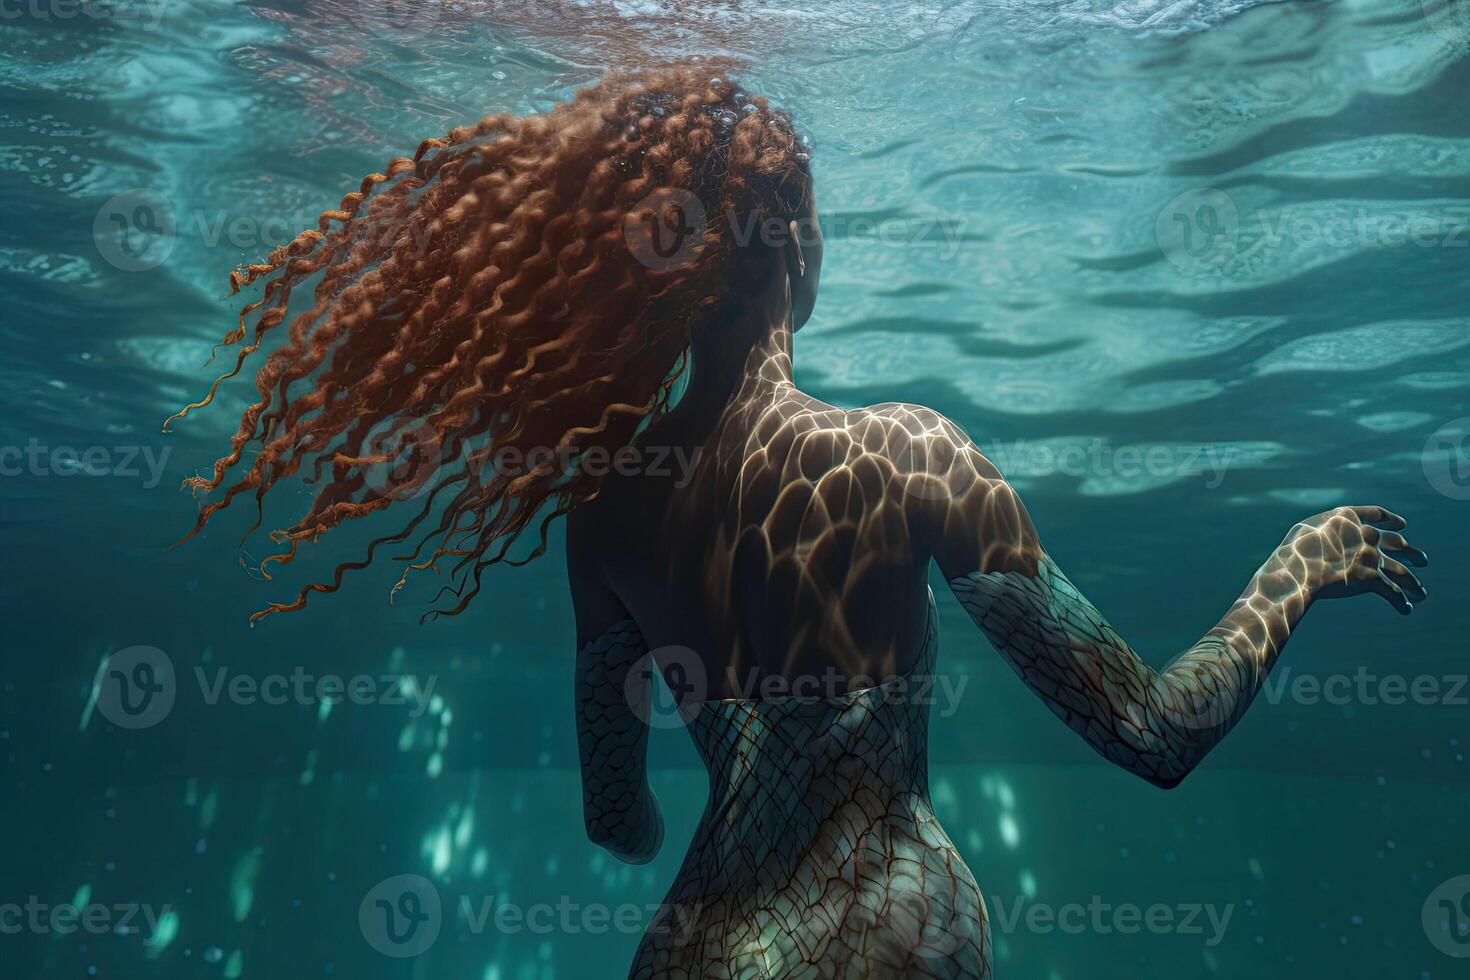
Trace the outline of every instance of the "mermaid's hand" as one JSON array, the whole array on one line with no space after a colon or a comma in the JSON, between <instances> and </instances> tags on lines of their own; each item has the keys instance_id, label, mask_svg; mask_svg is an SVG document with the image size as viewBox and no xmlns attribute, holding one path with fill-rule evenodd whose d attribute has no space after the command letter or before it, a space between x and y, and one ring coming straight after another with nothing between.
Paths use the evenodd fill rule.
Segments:
<instances>
[{"instance_id":1,"label":"mermaid's hand","mask_svg":"<svg viewBox=\"0 0 1470 980\"><path fill-rule=\"evenodd\" d=\"M1332 599L1367 593L1379 594L1404 616L1412 612L1412 603L1426 598L1427 592L1403 561L1418 567L1428 565L1425 553L1410 545L1400 532L1407 522L1401 517L1379 506L1344 506L1311 517L1293 526L1274 557L1308 590L1311 599Z\"/></svg>"},{"instance_id":2,"label":"mermaid's hand","mask_svg":"<svg viewBox=\"0 0 1470 980\"><path fill-rule=\"evenodd\" d=\"M589 835L594 842L625 863L637 865L647 864L660 852L664 836L664 824L659 803L652 789L645 785L638 794L629 812L622 815L599 833L589 828Z\"/></svg>"}]
</instances>

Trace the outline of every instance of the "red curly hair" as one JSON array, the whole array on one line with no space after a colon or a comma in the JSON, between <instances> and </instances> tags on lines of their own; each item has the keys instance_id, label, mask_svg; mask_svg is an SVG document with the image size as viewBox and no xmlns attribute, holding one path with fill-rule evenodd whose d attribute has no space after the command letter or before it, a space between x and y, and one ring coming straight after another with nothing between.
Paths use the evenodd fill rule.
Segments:
<instances>
[{"instance_id":1,"label":"red curly hair","mask_svg":"<svg viewBox=\"0 0 1470 980\"><path fill-rule=\"evenodd\" d=\"M373 541L359 561L339 564L331 581L306 585L291 602L272 603L251 618L303 608L311 592L337 592L346 571L366 567L380 545L407 541L437 513L401 560L407 573L453 558L453 608L434 611L456 615L478 594L483 568L506 559L510 547L540 512L540 543L518 565L545 552L549 522L598 493L598 478L585 467L558 464L595 448L611 454L666 410L693 332L716 318L739 291L774 272L774 251L741 241L738 230L754 220L798 216L810 191L809 152L785 115L725 79L683 69L642 76L609 76L546 113L528 116L495 115L422 144L412 159L399 156L264 262L231 273L232 294L268 276L259 299L245 306L221 347L243 343L233 368L164 426L205 405L285 319L292 293L318 275L310 308L294 315L281 348L271 352L255 378L259 399L245 409L227 454L185 486L221 497L202 504L191 538L238 495L254 490L259 527L266 493L310 464L308 482L318 485L305 515L268 536L283 548L260 563L262 574L343 523L423 495L420 508L399 532ZM672 261L637 237L646 220L673 227L693 213L692 194L706 219ZM518 470L495 466L509 451L528 461ZM255 441L261 446L247 466L241 460Z\"/></svg>"}]
</instances>

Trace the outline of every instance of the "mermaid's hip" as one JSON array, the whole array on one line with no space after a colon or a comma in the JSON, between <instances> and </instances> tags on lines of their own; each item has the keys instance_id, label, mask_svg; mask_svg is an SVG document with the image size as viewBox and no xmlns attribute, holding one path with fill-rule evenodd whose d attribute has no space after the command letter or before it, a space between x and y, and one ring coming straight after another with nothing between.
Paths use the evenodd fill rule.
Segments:
<instances>
[{"instance_id":1,"label":"mermaid's hip","mask_svg":"<svg viewBox=\"0 0 1470 980\"><path fill-rule=\"evenodd\" d=\"M799 850L800 859L782 862L779 849L733 876L725 861L690 852L661 913L642 940L630 978L747 978L764 980L822 978L989 978L990 948L987 916L975 879L926 806L907 820L890 821L856 835L818 833Z\"/></svg>"}]
</instances>

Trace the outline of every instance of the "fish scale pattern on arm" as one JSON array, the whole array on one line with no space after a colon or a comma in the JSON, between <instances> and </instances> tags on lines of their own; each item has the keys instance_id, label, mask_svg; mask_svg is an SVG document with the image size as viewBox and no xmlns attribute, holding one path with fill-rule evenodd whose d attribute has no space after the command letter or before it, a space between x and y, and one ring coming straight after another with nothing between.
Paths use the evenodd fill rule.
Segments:
<instances>
[{"instance_id":1,"label":"fish scale pattern on arm","mask_svg":"<svg viewBox=\"0 0 1470 980\"><path fill-rule=\"evenodd\" d=\"M973 573L950 582L953 593L1018 674L1067 725L1107 759L1160 786L1175 786L1239 719L1261 687L1278 651L1270 644L1254 644L1245 630L1236 631L1234 642L1216 628L1161 673L1146 664L1045 555L1032 575L1017 571Z\"/></svg>"},{"instance_id":2,"label":"fish scale pattern on arm","mask_svg":"<svg viewBox=\"0 0 1470 980\"><path fill-rule=\"evenodd\" d=\"M582 774L584 818L589 837L625 861L644 864L656 854L662 842L663 826L657 802L647 781L646 756L648 727L632 708L632 697L648 689L652 662L643 636L632 619L616 623L577 652L576 693L577 731Z\"/></svg>"}]
</instances>

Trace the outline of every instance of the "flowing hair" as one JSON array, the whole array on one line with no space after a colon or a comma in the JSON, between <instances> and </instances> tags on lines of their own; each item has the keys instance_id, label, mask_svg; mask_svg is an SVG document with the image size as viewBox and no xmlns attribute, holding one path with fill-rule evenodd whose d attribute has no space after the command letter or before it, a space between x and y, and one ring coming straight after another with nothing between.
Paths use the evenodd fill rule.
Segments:
<instances>
[{"instance_id":1,"label":"flowing hair","mask_svg":"<svg viewBox=\"0 0 1470 980\"><path fill-rule=\"evenodd\" d=\"M311 307L292 317L282 346L269 354L256 376L257 400L245 409L227 454L184 486L220 497L203 503L189 540L237 496L253 490L257 513L247 537L264 521L264 498L279 482L299 474L316 488L302 517L268 535L281 549L259 563L262 574L295 558L299 545L400 501L418 501L418 510L396 533L371 541L359 561L340 563L330 581L308 584L289 602L270 604L250 618L301 609L312 592L337 592L347 571L365 568L380 546L408 542L396 593L411 571L452 564L453 607L424 615L459 614L479 591L482 571L497 561L520 565L545 552L550 521L597 494L599 477L575 462L590 450L614 454L666 410L693 333L775 268L776 254L739 234L754 221L798 216L810 191L809 152L786 115L721 78L683 69L639 76L611 75L541 115L494 115L421 144L413 158L396 157L264 262L231 273L231 293L267 279L220 346L242 345L230 370L164 426L207 404L286 317L293 290L311 291ZM516 561L506 555L538 513L544 513L535 550Z\"/></svg>"}]
</instances>

